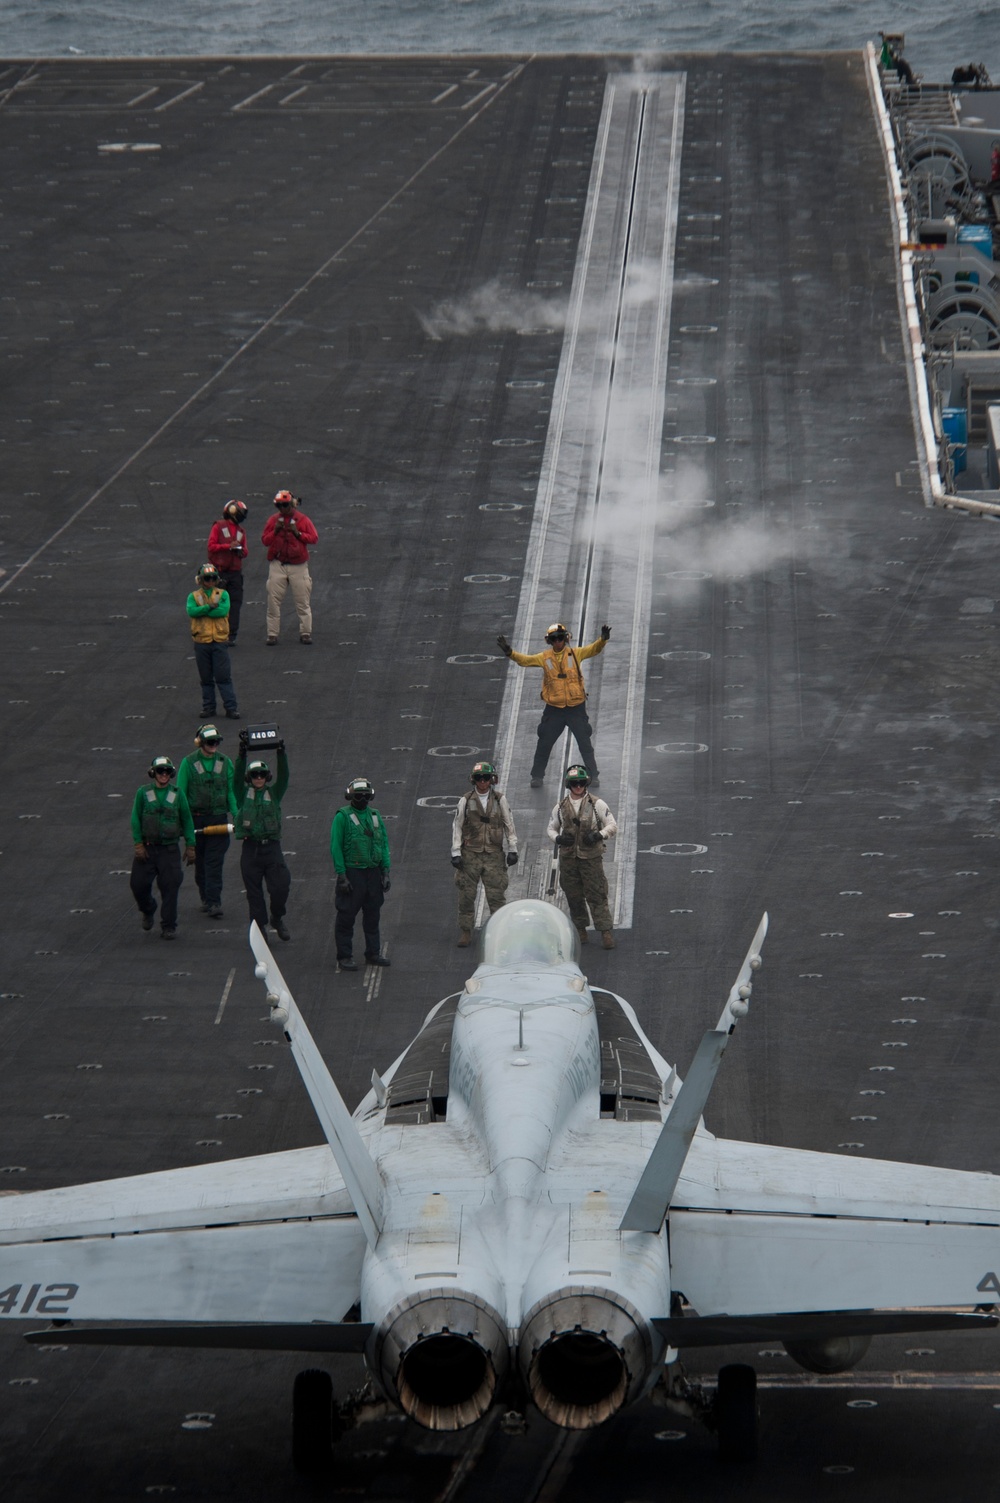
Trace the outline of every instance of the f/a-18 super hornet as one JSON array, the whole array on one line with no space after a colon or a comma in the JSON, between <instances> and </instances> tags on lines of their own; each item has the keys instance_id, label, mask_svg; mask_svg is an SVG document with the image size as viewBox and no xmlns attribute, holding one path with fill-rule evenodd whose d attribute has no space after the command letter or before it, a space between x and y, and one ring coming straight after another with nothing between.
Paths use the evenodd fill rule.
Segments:
<instances>
[{"instance_id":1,"label":"f/a-18 super hornet","mask_svg":"<svg viewBox=\"0 0 1000 1503\"><path fill-rule=\"evenodd\" d=\"M725 1047L748 1004L768 920L763 918L716 1027L705 1033L684 1083L645 1036L628 1002L589 983L579 968L574 928L558 908L526 899L499 909L483 931L482 961L461 991L435 1006L414 1041L350 1114L256 925L250 939L273 1019L285 1033L327 1140L318 1147L6 1198L0 1204L0 1313L11 1319L47 1317L60 1323L59 1342L255 1348L321 1353L364 1352L370 1396L336 1405L328 1373L314 1367L298 1376L293 1405L293 1459L302 1471L329 1466L332 1434L369 1404L397 1406L422 1427L453 1431L477 1424L494 1404L534 1405L554 1424L571 1429L595 1428L650 1391L716 1426L725 1456L748 1460L756 1446L755 1374L748 1364L723 1366L714 1395L685 1380L677 1355L686 1348L777 1340L808 1370L848 1369L862 1357L872 1334L995 1325L1000 1259L1000 1177L722 1140L700 1120ZM26 1339L51 1342L51 1327Z\"/></svg>"}]
</instances>

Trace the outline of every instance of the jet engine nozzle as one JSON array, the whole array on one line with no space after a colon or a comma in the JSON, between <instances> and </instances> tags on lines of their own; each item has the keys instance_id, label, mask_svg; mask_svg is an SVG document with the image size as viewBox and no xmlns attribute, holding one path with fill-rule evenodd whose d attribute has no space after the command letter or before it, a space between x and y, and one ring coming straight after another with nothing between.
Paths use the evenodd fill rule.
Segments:
<instances>
[{"instance_id":1,"label":"jet engine nozzle","mask_svg":"<svg viewBox=\"0 0 1000 1503\"><path fill-rule=\"evenodd\" d=\"M630 1302L610 1291L578 1289L562 1291L532 1307L524 1321L519 1349L520 1369L533 1401L547 1419L565 1428L582 1430L598 1426L641 1392L652 1366L652 1344L648 1324Z\"/></svg>"},{"instance_id":2,"label":"jet engine nozzle","mask_svg":"<svg viewBox=\"0 0 1000 1503\"><path fill-rule=\"evenodd\" d=\"M427 1429L455 1432L475 1423L487 1412L508 1368L507 1330L499 1315L477 1296L438 1290L408 1298L393 1308L378 1328L374 1341L372 1365L388 1395L395 1397L406 1414Z\"/></svg>"}]
</instances>

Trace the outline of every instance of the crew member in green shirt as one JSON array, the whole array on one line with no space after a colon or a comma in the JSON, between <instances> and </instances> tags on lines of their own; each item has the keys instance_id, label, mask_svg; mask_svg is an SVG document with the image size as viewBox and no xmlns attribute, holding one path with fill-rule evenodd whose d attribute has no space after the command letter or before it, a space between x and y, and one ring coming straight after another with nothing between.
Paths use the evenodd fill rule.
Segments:
<instances>
[{"instance_id":1,"label":"crew member in green shirt","mask_svg":"<svg viewBox=\"0 0 1000 1503\"><path fill-rule=\"evenodd\" d=\"M234 792L234 767L232 761L218 751L223 737L214 724L206 724L198 728L195 737L196 751L183 758L177 776L177 787L188 800L196 832L195 878L202 901L202 910L215 920L224 917L221 902L224 859L230 843L229 827L239 813Z\"/></svg>"},{"instance_id":2,"label":"crew member in green shirt","mask_svg":"<svg viewBox=\"0 0 1000 1503\"><path fill-rule=\"evenodd\" d=\"M234 767L234 789L239 808L235 830L236 837L242 841L241 864L251 922L255 920L263 934L268 924L268 907L262 890L266 884L270 905L270 922L281 940L289 941L290 933L284 921L291 879L281 846L281 802L289 783L289 765L283 742L277 742L277 777L271 788L272 772L264 760L247 761L246 743L241 735L240 752Z\"/></svg>"},{"instance_id":3,"label":"crew member in green shirt","mask_svg":"<svg viewBox=\"0 0 1000 1503\"><path fill-rule=\"evenodd\" d=\"M183 876L179 844L181 837L185 843L185 859L188 864L195 862L195 831L187 799L173 782L176 767L167 756L157 756L148 769L149 782L137 790L131 816L134 856L130 877L130 886L140 911L144 930L152 930L157 907L152 891L154 880L160 892L161 934L164 940L176 938L178 895Z\"/></svg>"},{"instance_id":4,"label":"crew member in green shirt","mask_svg":"<svg viewBox=\"0 0 1000 1503\"><path fill-rule=\"evenodd\" d=\"M346 807L339 809L333 819L331 834L331 853L337 873L335 903L336 911L335 934L338 961L340 970L354 971L358 968L353 956L353 932L357 913L361 911L365 946L365 960L368 965L389 966L389 960L381 955L379 916L385 894L390 888L390 856L384 822L376 810L369 808L375 790L367 778L356 778L345 790Z\"/></svg>"}]
</instances>

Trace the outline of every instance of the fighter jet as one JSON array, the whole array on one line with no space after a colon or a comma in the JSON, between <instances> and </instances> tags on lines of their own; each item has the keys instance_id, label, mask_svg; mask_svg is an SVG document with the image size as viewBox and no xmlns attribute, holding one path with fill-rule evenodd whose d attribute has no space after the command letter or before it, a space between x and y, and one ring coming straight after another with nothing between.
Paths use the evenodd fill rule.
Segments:
<instances>
[{"instance_id":1,"label":"fighter jet","mask_svg":"<svg viewBox=\"0 0 1000 1503\"><path fill-rule=\"evenodd\" d=\"M684 1348L779 1340L803 1367L829 1373L859 1361L873 1334L995 1325L1000 1287L1000 1177L722 1140L705 1129L702 1115L725 1048L748 1007L768 920L762 919L717 1024L705 1033L684 1083L646 1036L630 1004L583 976L574 927L557 907L529 899L498 909L483 930L481 962L462 990L435 1006L415 1039L350 1114L258 928L249 937L272 1015L291 1048L327 1141L318 1147L6 1198L0 1201L0 1315L59 1322L58 1341L363 1353L370 1376L368 1397L335 1404L327 1372L311 1368L295 1380L292 1459L303 1473L330 1467L332 1436L369 1406L397 1407L419 1425L443 1432L473 1426L497 1403L520 1411L532 1404L557 1426L587 1430L650 1393L716 1427L723 1456L743 1462L756 1452L754 1369L738 1362L722 1367L714 1394L686 1381L678 1358ZM51 1326L26 1338L51 1342Z\"/></svg>"}]
</instances>

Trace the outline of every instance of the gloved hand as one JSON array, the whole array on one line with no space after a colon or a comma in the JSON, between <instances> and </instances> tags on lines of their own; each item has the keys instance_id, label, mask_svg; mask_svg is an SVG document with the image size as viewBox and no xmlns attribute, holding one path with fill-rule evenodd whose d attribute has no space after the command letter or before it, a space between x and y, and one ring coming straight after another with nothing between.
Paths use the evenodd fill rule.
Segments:
<instances>
[{"instance_id":1,"label":"gloved hand","mask_svg":"<svg viewBox=\"0 0 1000 1503\"><path fill-rule=\"evenodd\" d=\"M384 871L381 874L381 886L383 893L387 893L390 889L391 885L391 881L388 873Z\"/></svg>"},{"instance_id":2,"label":"gloved hand","mask_svg":"<svg viewBox=\"0 0 1000 1503\"><path fill-rule=\"evenodd\" d=\"M506 857L506 863L508 867L512 867L518 864L518 852L508 851Z\"/></svg>"},{"instance_id":3,"label":"gloved hand","mask_svg":"<svg viewBox=\"0 0 1000 1503\"><path fill-rule=\"evenodd\" d=\"M134 846L134 853L135 857L141 860L145 860L148 854L145 844L141 842L137 842Z\"/></svg>"},{"instance_id":4,"label":"gloved hand","mask_svg":"<svg viewBox=\"0 0 1000 1503\"><path fill-rule=\"evenodd\" d=\"M598 830L585 832L582 838L582 843L586 846L591 847L599 843L603 838Z\"/></svg>"},{"instance_id":5,"label":"gloved hand","mask_svg":"<svg viewBox=\"0 0 1000 1503\"><path fill-rule=\"evenodd\" d=\"M279 739L274 745L274 750L278 753L284 753L285 749L285 744L283 739Z\"/></svg>"},{"instance_id":6,"label":"gloved hand","mask_svg":"<svg viewBox=\"0 0 1000 1503\"><path fill-rule=\"evenodd\" d=\"M559 836L557 840L558 845L565 848L569 848L573 846L575 842L575 836L570 833L564 833Z\"/></svg>"},{"instance_id":7,"label":"gloved hand","mask_svg":"<svg viewBox=\"0 0 1000 1503\"><path fill-rule=\"evenodd\" d=\"M248 751L248 729L245 727L240 730L238 740L240 751L245 757Z\"/></svg>"},{"instance_id":8,"label":"gloved hand","mask_svg":"<svg viewBox=\"0 0 1000 1503\"><path fill-rule=\"evenodd\" d=\"M502 634L496 638L497 644L508 659L512 654L512 649L510 644Z\"/></svg>"},{"instance_id":9,"label":"gloved hand","mask_svg":"<svg viewBox=\"0 0 1000 1503\"><path fill-rule=\"evenodd\" d=\"M346 896L351 894L353 890L352 885L346 875L342 874L338 874L336 880L336 891L338 895Z\"/></svg>"},{"instance_id":10,"label":"gloved hand","mask_svg":"<svg viewBox=\"0 0 1000 1503\"><path fill-rule=\"evenodd\" d=\"M190 865L194 865L196 861L196 847L192 845L185 846L184 859L185 864Z\"/></svg>"},{"instance_id":11,"label":"gloved hand","mask_svg":"<svg viewBox=\"0 0 1000 1503\"><path fill-rule=\"evenodd\" d=\"M461 870L463 866L463 858L459 855L455 855L451 857L451 865L457 870Z\"/></svg>"},{"instance_id":12,"label":"gloved hand","mask_svg":"<svg viewBox=\"0 0 1000 1503\"><path fill-rule=\"evenodd\" d=\"M605 624L601 628L601 637L605 642L609 640L611 635L611 629L609 625Z\"/></svg>"}]
</instances>

